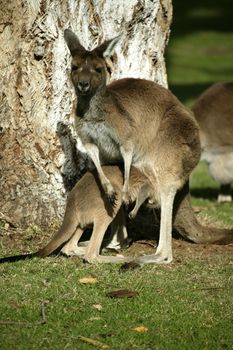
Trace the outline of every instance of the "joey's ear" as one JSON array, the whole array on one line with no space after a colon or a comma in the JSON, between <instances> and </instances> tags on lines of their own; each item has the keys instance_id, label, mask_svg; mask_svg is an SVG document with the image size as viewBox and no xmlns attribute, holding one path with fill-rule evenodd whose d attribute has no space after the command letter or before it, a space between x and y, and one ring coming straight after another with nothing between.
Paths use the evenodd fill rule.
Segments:
<instances>
[{"instance_id":1,"label":"joey's ear","mask_svg":"<svg viewBox=\"0 0 233 350\"><path fill-rule=\"evenodd\" d=\"M80 44L79 40L75 33L74 33L69 29L65 29L64 33L64 37L72 56L75 52L80 51L86 51L84 47Z\"/></svg>"},{"instance_id":2,"label":"joey's ear","mask_svg":"<svg viewBox=\"0 0 233 350\"><path fill-rule=\"evenodd\" d=\"M112 56L113 55L116 44L118 43L122 36L123 35L120 35L112 39L106 41L95 49L95 51L96 51L100 54L105 58L108 58Z\"/></svg>"}]
</instances>

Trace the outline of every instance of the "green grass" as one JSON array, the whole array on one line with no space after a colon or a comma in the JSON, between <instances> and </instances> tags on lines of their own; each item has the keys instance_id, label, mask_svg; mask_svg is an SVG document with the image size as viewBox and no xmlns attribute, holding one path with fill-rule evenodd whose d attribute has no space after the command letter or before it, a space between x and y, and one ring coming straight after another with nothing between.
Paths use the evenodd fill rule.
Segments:
<instances>
[{"instance_id":1,"label":"green grass","mask_svg":"<svg viewBox=\"0 0 233 350\"><path fill-rule=\"evenodd\" d=\"M0 310L0 350L77 349L77 350L98 348L82 340L80 336L98 340L112 350L129 349L152 350L156 349L173 350L199 350L232 349L233 339L233 309L232 246L224 247L195 245L190 243L174 240L174 262L167 266L148 266L125 273L119 273L119 265L88 265L77 259L54 258L38 259L0 266L1 297ZM218 80L233 80L232 63L233 59L232 1L182 1L174 0L175 16L170 44L167 51L168 73L170 87L185 104L191 105L196 97L209 85ZM192 176L191 186L193 204L203 217L209 214L213 221L221 220L223 226L233 226L232 204L216 204L218 185L208 176L207 167L204 163L200 163ZM14 231L9 234L0 224L0 234L3 238L0 245L0 256L33 250L45 244L51 234L39 230L35 227L27 231ZM133 299L111 299L105 293L119 289L129 289L138 293ZM82 284L79 280L83 277L94 277L98 281L93 284ZM141 333L132 329L137 326L147 327L148 331ZM44 324L41 324L42 303L44 307ZM9 320L15 324L8 324Z\"/></svg>"},{"instance_id":2,"label":"green grass","mask_svg":"<svg viewBox=\"0 0 233 350\"><path fill-rule=\"evenodd\" d=\"M68 260L64 258L51 258L8 264L0 267L1 273L1 304L0 309L1 321L16 321L15 325L1 324L0 341L0 349L91 349L95 347L85 343L78 337L83 336L97 340L113 349L231 349L233 341L232 322L232 269L228 257L223 257L221 265L214 261L209 262L187 258L180 263L175 263L170 266L149 266L123 274L118 272L118 266L103 265L97 266L90 266L76 260ZM125 288L138 292L137 297L130 299L112 299L105 294L110 291ZM46 323L38 325L33 324L41 319L40 310L42 301L46 302L45 307ZM81 284L78 279L89 276L97 278L96 284ZM148 328L147 332L141 333L137 332L131 328L141 325ZM29 323L25 325L17 324L20 320ZM96 303L102 307L100 311L95 308Z\"/></svg>"},{"instance_id":3,"label":"green grass","mask_svg":"<svg viewBox=\"0 0 233 350\"><path fill-rule=\"evenodd\" d=\"M222 222L223 225L227 227L233 227L233 203L217 203L217 198L219 190L219 185L209 176L207 164L203 161L201 161L196 168L192 174L190 183L192 198L192 203L195 207L200 209L202 218L207 215L214 219L214 220ZM232 197L233 195L233 188L232 190Z\"/></svg>"}]
</instances>

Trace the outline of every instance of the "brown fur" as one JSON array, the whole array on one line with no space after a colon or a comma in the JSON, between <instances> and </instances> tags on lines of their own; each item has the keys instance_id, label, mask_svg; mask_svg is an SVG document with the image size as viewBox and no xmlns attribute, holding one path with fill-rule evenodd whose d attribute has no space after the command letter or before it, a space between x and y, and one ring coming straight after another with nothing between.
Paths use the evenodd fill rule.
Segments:
<instances>
[{"instance_id":1,"label":"brown fur","mask_svg":"<svg viewBox=\"0 0 233 350\"><path fill-rule=\"evenodd\" d=\"M161 207L160 239L156 255L141 258L141 264L150 262L165 263L172 261L171 235L172 225L172 211L174 198L177 191L182 188L188 179L191 172L198 162L200 154L200 147L198 126L191 112L182 105L179 101L170 91L151 81L131 78L121 79L106 86L106 78L107 70L105 58L110 57L113 51L118 39L109 40L92 51L86 51L72 31L65 30L65 39L72 55L72 79L78 99L75 124L78 136L78 149L87 152L92 159L97 169L101 183L108 197L114 200L114 191L113 186L101 167L101 162L107 164L118 161L124 161L124 175L123 198L126 202L129 190L129 175L131 164L136 167L149 179L155 199Z\"/></svg>"},{"instance_id":2,"label":"brown fur","mask_svg":"<svg viewBox=\"0 0 233 350\"><path fill-rule=\"evenodd\" d=\"M221 185L220 192L218 199L219 202L232 200L230 183L233 182L233 82L227 82L225 83L217 83L211 86L198 98L193 107L193 110L200 127L200 132L202 151L202 158L208 162L210 175Z\"/></svg>"},{"instance_id":3,"label":"brown fur","mask_svg":"<svg viewBox=\"0 0 233 350\"><path fill-rule=\"evenodd\" d=\"M51 240L46 246L35 253L4 258L0 259L0 263L21 260L26 258L39 257L45 257L51 254L65 243L69 246L63 248L67 255L72 255L72 249L78 251L77 244L81 237L84 230L89 227L94 227L89 244L84 255L84 259L89 262L123 262L126 258L115 256L100 256L100 248L105 233L109 225L113 223L113 234L119 234L118 240L126 239L124 231L125 227L124 216L122 207L122 198L123 176L122 171L119 166L104 166L103 169L110 178L116 193L116 199L115 206L112 207L106 197L99 180L96 171L88 172L79 180L70 193L67 199L67 203L64 218L61 227ZM129 195L130 201L134 201L142 185L147 183L147 179L135 168L132 168L131 175L131 183Z\"/></svg>"},{"instance_id":4,"label":"brown fur","mask_svg":"<svg viewBox=\"0 0 233 350\"><path fill-rule=\"evenodd\" d=\"M177 193L174 204L174 221L173 226L176 231L182 236L187 239L195 243L202 244L218 244L223 245L233 243L233 229L224 229L212 227L207 227L200 224L197 219L191 204L191 197L189 191L189 185L187 182L183 189Z\"/></svg>"},{"instance_id":5,"label":"brown fur","mask_svg":"<svg viewBox=\"0 0 233 350\"><path fill-rule=\"evenodd\" d=\"M0 263L9 262L35 257L45 257L49 255L64 244L63 250L67 255L84 254L84 259L90 262L122 262L126 258L115 256L100 256L100 247L106 230L109 224L113 224L113 232L119 235L118 240L126 239L125 233L123 232L125 223L122 211L122 200L123 174L119 166L103 166L104 170L111 181L117 194L116 199L116 205L113 209L109 203L104 193L96 172L87 172L78 182L68 197L66 209L62 225L58 231L47 245L36 253L16 256L7 257L0 259ZM202 226L197 220L191 207L188 182L177 194L174 203L174 229L180 233L183 237L196 243L208 243L225 244L233 242L233 230L210 228ZM140 192L144 195L144 199L149 198L153 199L150 186L148 186L148 179L135 168L132 167L130 176L129 197L132 202L137 199ZM81 254L77 245L85 228L93 225L93 231L89 245Z\"/></svg>"}]
</instances>

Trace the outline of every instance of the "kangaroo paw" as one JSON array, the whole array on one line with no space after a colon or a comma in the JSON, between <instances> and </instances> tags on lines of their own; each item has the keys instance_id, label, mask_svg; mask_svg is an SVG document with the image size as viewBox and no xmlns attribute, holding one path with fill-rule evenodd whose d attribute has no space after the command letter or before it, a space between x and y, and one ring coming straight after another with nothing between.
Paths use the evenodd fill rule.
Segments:
<instances>
[{"instance_id":1,"label":"kangaroo paw","mask_svg":"<svg viewBox=\"0 0 233 350\"><path fill-rule=\"evenodd\" d=\"M117 196L116 192L110 192L112 193L107 193L106 195L108 200L112 207L115 207L116 205L117 200Z\"/></svg>"},{"instance_id":2,"label":"kangaroo paw","mask_svg":"<svg viewBox=\"0 0 233 350\"><path fill-rule=\"evenodd\" d=\"M125 192L124 190L122 193L122 198L123 202L127 205L129 204L129 196L128 191Z\"/></svg>"},{"instance_id":3,"label":"kangaroo paw","mask_svg":"<svg viewBox=\"0 0 233 350\"><path fill-rule=\"evenodd\" d=\"M131 220L135 218L136 215L135 214L133 210L128 214L128 216Z\"/></svg>"}]
</instances>

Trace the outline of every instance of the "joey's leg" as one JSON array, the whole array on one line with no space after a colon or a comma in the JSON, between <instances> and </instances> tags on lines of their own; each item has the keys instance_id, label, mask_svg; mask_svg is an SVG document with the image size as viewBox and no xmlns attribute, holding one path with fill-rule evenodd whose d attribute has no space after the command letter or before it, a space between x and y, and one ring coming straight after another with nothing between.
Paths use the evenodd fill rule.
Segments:
<instances>
[{"instance_id":1,"label":"joey's leg","mask_svg":"<svg viewBox=\"0 0 233 350\"><path fill-rule=\"evenodd\" d=\"M123 207L121 207L113 221L111 225L111 235L109 241L109 242L106 247L106 248L110 249L114 249L117 250L125 246L128 246L128 236L125 219L125 212Z\"/></svg>"},{"instance_id":2,"label":"joey's leg","mask_svg":"<svg viewBox=\"0 0 233 350\"><path fill-rule=\"evenodd\" d=\"M128 236L125 219L125 212L123 207L122 206L114 219L111 224L111 232L110 236L107 240L103 240L103 245L102 243L103 248L108 249L113 249L118 250L124 247L128 247ZM82 248L86 248L90 242L90 240L88 241L83 241L79 243L79 247Z\"/></svg>"},{"instance_id":3,"label":"joey's leg","mask_svg":"<svg viewBox=\"0 0 233 350\"><path fill-rule=\"evenodd\" d=\"M94 144L89 143L84 145L86 149L88 154L92 160L97 170L101 183L106 194L109 200L113 205L114 203L116 198L116 194L112 185L109 180L105 175L102 169L99 156L99 151L98 147Z\"/></svg>"},{"instance_id":4,"label":"joey's leg","mask_svg":"<svg viewBox=\"0 0 233 350\"><path fill-rule=\"evenodd\" d=\"M68 256L81 256L85 254L86 248L87 247L79 247L78 244L83 232L83 229L79 228L77 228L75 232L71 238L63 247L61 251L64 254Z\"/></svg>"},{"instance_id":5,"label":"joey's leg","mask_svg":"<svg viewBox=\"0 0 233 350\"><path fill-rule=\"evenodd\" d=\"M149 185L147 184L143 184L145 185L142 185L139 191L134 208L133 209L129 214L129 218L132 219L134 219L136 216L139 209L144 202L148 197L149 189Z\"/></svg>"},{"instance_id":6,"label":"joey's leg","mask_svg":"<svg viewBox=\"0 0 233 350\"><path fill-rule=\"evenodd\" d=\"M128 147L126 148L122 146L120 147L120 151L122 155L124 163L124 183L122 192L122 196L123 202L127 203L128 201L129 184L130 170L132 163L133 153L133 149L132 147Z\"/></svg>"},{"instance_id":7,"label":"joey's leg","mask_svg":"<svg viewBox=\"0 0 233 350\"><path fill-rule=\"evenodd\" d=\"M99 262L122 262L126 261L126 259L122 257L118 256L107 256L105 257L100 255L100 250L104 235L107 229L107 228L111 221L111 218L107 218L109 219L104 221L103 220L97 219L94 223L93 231L91 237L87 250L84 257L84 260L90 263Z\"/></svg>"}]
</instances>

